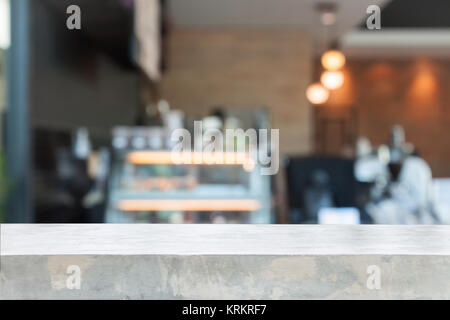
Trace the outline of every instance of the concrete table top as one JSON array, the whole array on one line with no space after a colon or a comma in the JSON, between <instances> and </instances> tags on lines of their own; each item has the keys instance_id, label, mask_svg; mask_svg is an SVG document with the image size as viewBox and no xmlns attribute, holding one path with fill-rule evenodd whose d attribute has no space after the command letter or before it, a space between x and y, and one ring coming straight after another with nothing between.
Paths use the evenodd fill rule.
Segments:
<instances>
[{"instance_id":1,"label":"concrete table top","mask_svg":"<svg viewBox=\"0 0 450 320\"><path fill-rule=\"evenodd\" d=\"M5 256L12 255L84 255L89 254L112 255L233 255L333 255L375 254L392 255L450 255L450 226L398 226L376 225L197 225L141 224L118 225L114 224L66 224L54 225L36 224L32 225L22 224L1 225L1 254Z\"/></svg>"},{"instance_id":2,"label":"concrete table top","mask_svg":"<svg viewBox=\"0 0 450 320\"><path fill-rule=\"evenodd\" d=\"M1 225L1 246L0 299L259 299L450 299L450 226L318 225L123 225L104 224L63 225ZM73 284L74 271L78 270L79 286Z\"/></svg>"}]
</instances>

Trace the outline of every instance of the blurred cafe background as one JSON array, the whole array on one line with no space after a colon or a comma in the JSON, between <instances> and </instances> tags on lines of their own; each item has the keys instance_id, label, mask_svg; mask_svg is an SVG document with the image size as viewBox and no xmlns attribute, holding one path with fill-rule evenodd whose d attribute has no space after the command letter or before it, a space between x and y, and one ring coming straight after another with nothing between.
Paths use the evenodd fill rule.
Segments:
<instances>
[{"instance_id":1,"label":"blurred cafe background","mask_svg":"<svg viewBox=\"0 0 450 320\"><path fill-rule=\"evenodd\" d=\"M450 1L441 0L94 0L0 0L0 219L4 222L65 223L256 223L329 224L450 224L450 64ZM170 156L174 142L170 139L172 131L182 128L194 132L194 121L201 121L204 129L279 129L279 169L276 175L260 175L260 162L247 167L238 161L212 165L200 161L190 164L175 164ZM77 18L81 21L79 29L70 24ZM79 13L67 9L73 5L79 6ZM224 142L234 148L238 142L233 140Z\"/></svg>"}]
</instances>

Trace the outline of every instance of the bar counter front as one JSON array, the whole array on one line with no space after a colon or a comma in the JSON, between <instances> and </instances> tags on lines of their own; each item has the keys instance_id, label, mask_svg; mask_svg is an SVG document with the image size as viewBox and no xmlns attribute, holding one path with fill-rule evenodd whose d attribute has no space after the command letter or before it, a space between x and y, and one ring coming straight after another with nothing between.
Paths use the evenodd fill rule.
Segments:
<instances>
[{"instance_id":1,"label":"bar counter front","mask_svg":"<svg viewBox=\"0 0 450 320\"><path fill-rule=\"evenodd\" d=\"M1 228L1 258L0 299L450 299L450 226L327 225L231 225L95 224L87 225L3 224Z\"/></svg>"}]
</instances>

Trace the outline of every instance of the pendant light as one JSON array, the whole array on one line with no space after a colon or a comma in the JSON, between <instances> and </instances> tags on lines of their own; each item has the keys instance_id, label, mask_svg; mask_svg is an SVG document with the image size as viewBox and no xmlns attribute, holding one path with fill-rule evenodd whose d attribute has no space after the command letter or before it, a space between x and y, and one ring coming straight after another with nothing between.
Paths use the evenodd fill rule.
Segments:
<instances>
[{"instance_id":1,"label":"pendant light","mask_svg":"<svg viewBox=\"0 0 450 320\"><path fill-rule=\"evenodd\" d=\"M322 66L327 70L332 71L336 71L343 68L345 64L346 60L344 54L340 51L336 49L332 49L327 51L322 55L321 60Z\"/></svg>"},{"instance_id":2,"label":"pendant light","mask_svg":"<svg viewBox=\"0 0 450 320\"><path fill-rule=\"evenodd\" d=\"M325 103L328 99L330 94L327 88L324 87L321 83L317 82L310 85L308 87L306 91L306 96L310 103L317 105Z\"/></svg>"},{"instance_id":3,"label":"pendant light","mask_svg":"<svg viewBox=\"0 0 450 320\"><path fill-rule=\"evenodd\" d=\"M339 71L326 71L322 73L320 80L323 86L328 89L331 90L335 90L339 88L343 85L344 81L344 75L341 71L337 70Z\"/></svg>"}]
</instances>

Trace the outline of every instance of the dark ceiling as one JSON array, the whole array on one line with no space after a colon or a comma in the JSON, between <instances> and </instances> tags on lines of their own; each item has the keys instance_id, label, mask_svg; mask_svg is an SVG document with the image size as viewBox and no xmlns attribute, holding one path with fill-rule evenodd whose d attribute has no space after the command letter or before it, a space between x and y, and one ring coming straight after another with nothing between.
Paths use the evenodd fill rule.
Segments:
<instances>
[{"instance_id":1,"label":"dark ceiling","mask_svg":"<svg viewBox=\"0 0 450 320\"><path fill-rule=\"evenodd\" d=\"M450 28L450 0L393 0L382 9L381 16L381 24L382 28ZM361 26L361 28L366 28L365 21Z\"/></svg>"}]
</instances>

